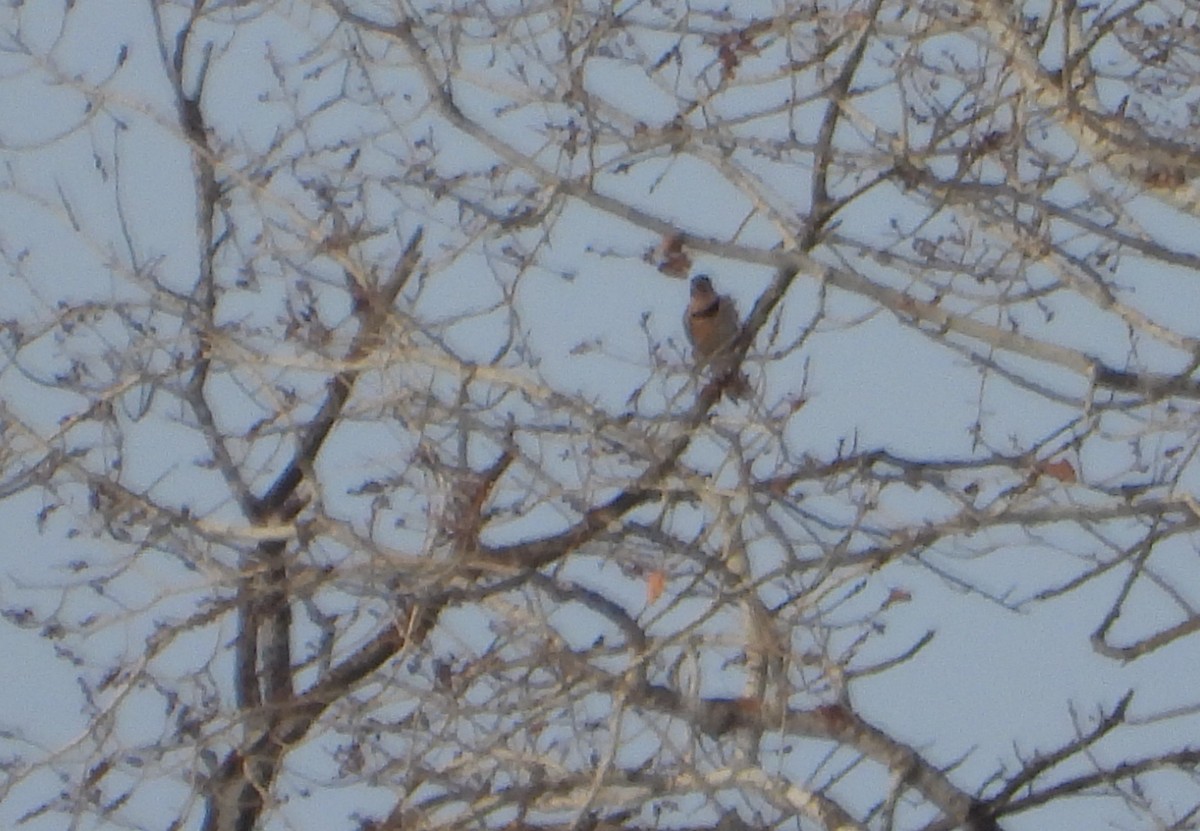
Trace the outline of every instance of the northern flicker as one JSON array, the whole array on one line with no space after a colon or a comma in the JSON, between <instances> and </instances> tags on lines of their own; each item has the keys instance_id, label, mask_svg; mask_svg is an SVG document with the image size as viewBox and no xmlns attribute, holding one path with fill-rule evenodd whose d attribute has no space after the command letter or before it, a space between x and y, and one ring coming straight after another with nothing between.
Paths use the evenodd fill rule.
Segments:
<instances>
[{"instance_id":1,"label":"northern flicker","mask_svg":"<svg viewBox=\"0 0 1200 831\"><path fill-rule=\"evenodd\" d=\"M735 372L732 345L740 330L739 316L730 296L717 294L708 275L698 275L691 280L690 298L683 320L685 332L692 346L697 366L710 366L716 381L725 384L724 391L735 402L748 394L750 389L748 380L744 374Z\"/></svg>"}]
</instances>

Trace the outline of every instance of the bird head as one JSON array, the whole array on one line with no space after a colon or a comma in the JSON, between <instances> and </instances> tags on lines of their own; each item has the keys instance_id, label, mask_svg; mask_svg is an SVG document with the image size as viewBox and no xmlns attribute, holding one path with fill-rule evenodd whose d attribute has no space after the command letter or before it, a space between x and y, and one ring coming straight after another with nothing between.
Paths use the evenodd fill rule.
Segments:
<instances>
[{"instance_id":1,"label":"bird head","mask_svg":"<svg viewBox=\"0 0 1200 831\"><path fill-rule=\"evenodd\" d=\"M710 278L705 274L700 274L692 278L690 292L692 297L707 297L714 294L714 289Z\"/></svg>"}]
</instances>

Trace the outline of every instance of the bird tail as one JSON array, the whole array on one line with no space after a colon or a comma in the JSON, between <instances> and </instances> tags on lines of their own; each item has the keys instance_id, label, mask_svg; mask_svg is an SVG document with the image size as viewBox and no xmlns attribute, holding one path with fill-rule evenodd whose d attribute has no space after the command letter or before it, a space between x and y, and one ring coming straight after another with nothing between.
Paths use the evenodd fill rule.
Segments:
<instances>
[{"instance_id":1,"label":"bird tail","mask_svg":"<svg viewBox=\"0 0 1200 831\"><path fill-rule=\"evenodd\" d=\"M732 401L736 403L746 398L750 395L751 389L750 383L746 374L741 372L731 372L719 381L722 387L722 392Z\"/></svg>"}]
</instances>

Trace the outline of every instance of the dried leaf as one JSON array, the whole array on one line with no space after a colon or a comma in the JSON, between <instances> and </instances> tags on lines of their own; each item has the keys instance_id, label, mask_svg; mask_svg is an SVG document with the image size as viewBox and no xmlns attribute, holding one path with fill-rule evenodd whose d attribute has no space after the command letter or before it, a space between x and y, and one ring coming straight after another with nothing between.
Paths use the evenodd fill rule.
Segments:
<instances>
[{"instance_id":1,"label":"dried leaf","mask_svg":"<svg viewBox=\"0 0 1200 831\"><path fill-rule=\"evenodd\" d=\"M1071 484L1077 482L1078 478L1075 470L1069 461L1062 459L1057 460L1041 462L1036 471L1042 475L1048 476L1064 484Z\"/></svg>"},{"instance_id":2,"label":"dried leaf","mask_svg":"<svg viewBox=\"0 0 1200 831\"><path fill-rule=\"evenodd\" d=\"M653 603L665 592L666 578L665 572L661 570L653 570L648 573L645 578L647 599L647 603Z\"/></svg>"},{"instance_id":3,"label":"dried leaf","mask_svg":"<svg viewBox=\"0 0 1200 831\"><path fill-rule=\"evenodd\" d=\"M690 258L683 250L684 238L682 234L676 234L664 238L657 251L658 266L659 272L675 277L685 277L691 270L692 262Z\"/></svg>"}]
</instances>

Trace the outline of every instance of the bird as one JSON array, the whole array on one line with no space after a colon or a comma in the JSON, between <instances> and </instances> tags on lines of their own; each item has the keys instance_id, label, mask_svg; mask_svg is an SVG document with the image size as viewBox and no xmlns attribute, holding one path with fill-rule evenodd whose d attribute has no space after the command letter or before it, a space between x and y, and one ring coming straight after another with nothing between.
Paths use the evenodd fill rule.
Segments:
<instances>
[{"instance_id":1,"label":"bird","mask_svg":"<svg viewBox=\"0 0 1200 831\"><path fill-rule=\"evenodd\" d=\"M703 273L692 278L690 286L690 297L683 319L684 330L693 349L693 356L698 367L711 366L716 380L724 385L724 391L731 400L737 401L749 392L749 382L744 374L737 372L732 346L740 330L740 320L735 306L730 296L717 294L709 277Z\"/></svg>"}]
</instances>

